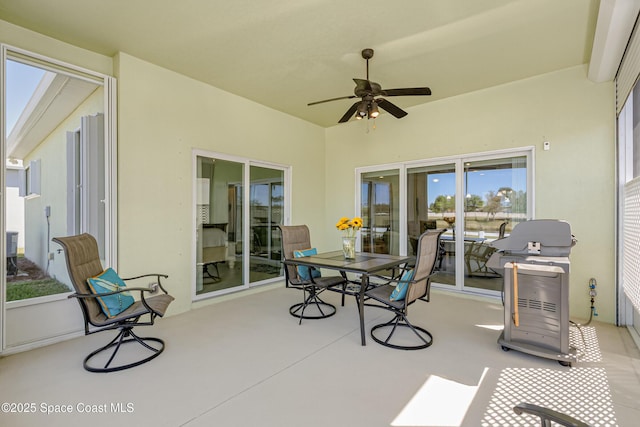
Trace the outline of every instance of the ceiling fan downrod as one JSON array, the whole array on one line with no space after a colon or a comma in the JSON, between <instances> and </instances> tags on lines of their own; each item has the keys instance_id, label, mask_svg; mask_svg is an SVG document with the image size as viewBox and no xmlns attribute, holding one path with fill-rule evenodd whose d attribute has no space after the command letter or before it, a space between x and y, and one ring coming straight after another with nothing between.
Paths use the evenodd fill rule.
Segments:
<instances>
[{"instance_id":1,"label":"ceiling fan downrod","mask_svg":"<svg viewBox=\"0 0 640 427\"><path fill-rule=\"evenodd\" d=\"M366 79L369 80L369 59L371 59L372 58L374 54L374 50L370 48L365 48L367 49L363 49L361 53L362 57L366 60Z\"/></svg>"}]
</instances>

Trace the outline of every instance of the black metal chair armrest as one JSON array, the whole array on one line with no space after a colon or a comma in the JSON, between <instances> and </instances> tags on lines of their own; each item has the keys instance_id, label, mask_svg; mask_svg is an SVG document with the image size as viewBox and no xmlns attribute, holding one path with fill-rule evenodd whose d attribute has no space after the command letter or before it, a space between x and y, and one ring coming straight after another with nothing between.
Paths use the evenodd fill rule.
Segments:
<instances>
[{"instance_id":1,"label":"black metal chair armrest","mask_svg":"<svg viewBox=\"0 0 640 427\"><path fill-rule=\"evenodd\" d=\"M390 276L375 274L369 275L369 279L378 279L383 283L376 283L377 286L382 285L391 284L392 282L396 283L400 281L404 273L407 271L413 270L413 266L404 265L404 266L398 269L397 268L398 274ZM397 269L393 269L394 274Z\"/></svg>"},{"instance_id":2,"label":"black metal chair armrest","mask_svg":"<svg viewBox=\"0 0 640 427\"><path fill-rule=\"evenodd\" d=\"M121 279L126 281L129 280L133 280L141 278L150 277L157 277L168 278L169 276L165 274L153 273L149 273L151 274L145 274L133 277L127 278L125 278Z\"/></svg>"},{"instance_id":3,"label":"black metal chair armrest","mask_svg":"<svg viewBox=\"0 0 640 427\"><path fill-rule=\"evenodd\" d=\"M168 278L169 276L165 274L153 273L149 274L145 274L128 278L124 278L121 280L126 281L127 281L150 277L154 277L158 280L156 282L159 288L166 294L168 294L168 293L164 287L163 287L161 282L161 278ZM153 284L154 283L150 284L149 288L142 288L145 289L151 289L152 294L155 290L153 288ZM127 288L128 290L132 290L136 288Z\"/></svg>"},{"instance_id":4,"label":"black metal chair armrest","mask_svg":"<svg viewBox=\"0 0 640 427\"><path fill-rule=\"evenodd\" d=\"M519 415L523 413L526 413L540 417L541 425L543 427L550 427L552 422L568 427L590 427L589 425L575 418L551 409L528 403L520 403L513 408L514 412Z\"/></svg>"},{"instance_id":5,"label":"black metal chair armrest","mask_svg":"<svg viewBox=\"0 0 640 427\"><path fill-rule=\"evenodd\" d=\"M383 285L389 285L393 283L399 283L402 279L402 274L395 277L382 276L376 275L371 275L370 278L377 278L387 282L383 283L376 283L376 286ZM418 278L413 278L407 282L412 283L419 282L425 279L429 279L437 274L435 272L430 275Z\"/></svg>"},{"instance_id":6,"label":"black metal chair armrest","mask_svg":"<svg viewBox=\"0 0 640 427\"><path fill-rule=\"evenodd\" d=\"M140 291L142 296L144 292L148 292L152 293L156 291L151 287L144 288L142 287L126 287L112 292L96 293L85 294L77 293L73 293L68 296L68 298L95 298L113 295L118 294L123 292Z\"/></svg>"},{"instance_id":7,"label":"black metal chair armrest","mask_svg":"<svg viewBox=\"0 0 640 427\"><path fill-rule=\"evenodd\" d=\"M95 298L99 295L95 294L86 294L76 293L72 293L67 296L68 299L73 298L80 298L78 299L87 298Z\"/></svg>"}]
</instances>

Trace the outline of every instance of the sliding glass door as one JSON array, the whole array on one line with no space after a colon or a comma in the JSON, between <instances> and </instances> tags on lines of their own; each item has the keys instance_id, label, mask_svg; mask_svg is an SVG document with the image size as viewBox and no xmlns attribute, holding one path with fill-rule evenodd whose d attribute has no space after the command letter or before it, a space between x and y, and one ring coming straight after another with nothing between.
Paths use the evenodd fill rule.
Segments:
<instances>
[{"instance_id":1,"label":"sliding glass door","mask_svg":"<svg viewBox=\"0 0 640 427\"><path fill-rule=\"evenodd\" d=\"M276 280L282 276L280 231L277 226L284 223L286 208L286 182L287 168L262 164L245 159L204 152L194 152L195 187L195 300Z\"/></svg>"},{"instance_id":2,"label":"sliding glass door","mask_svg":"<svg viewBox=\"0 0 640 427\"><path fill-rule=\"evenodd\" d=\"M407 164L386 165L379 168L369 167L360 170L360 213L365 224L361 233L361 249L366 252L416 255L417 238L428 229L447 229L442 235L434 280L440 286L478 293L492 293L502 288L501 270L491 268L488 262L494 251L491 242L506 236L517 223L531 218L532 208L532 149L469 155Z\"/></svg>"},{"instance_id":3,"label":"sliding glass door","mask_svg":"<svg viewBox=\"0 0 640 427\"><path fill-rule=\"evenodd\" d=\"M250 166L250 229L251 235L250 266L250 283L256 282L281 276L280 270L282 255L280 233L278 226L284 224L284 171L265 167Z\"/></svg>"},{"instance_id":4,"label":"sliding glass door","mask_svg":"<svg viewBox=\"0 0 640 427\"><path fill-rule=\"evenodd\" d=\"M197 253L196 272L196 295L200 295L244 285L242 262L243 221L242 210L244 194L242 184L244 172L244 163L202 156L196 156L197 177L196 182L196 249Z\"/></svg>"},{"instance_id":5,"label":"sliding glass door","mask_svg":"<svg viewBox=\"0 0 640 427\"><path fill-rule=\"evenodd\" d=\"M399 254L399 170L383 170L374 172L363 173L361 177L361 216L363 220L363 226L361 232L361 246L363 251L368 252L390 254Z\"/></svg>"},{"instance_id":6,"label":"sliding glass door","mask_svg":"<svg viewBox=\"0 0 640 427\"><path fill-rule=\"evenodd\" d=\"M447 285L456 285L456 256L455 231L453 227L455 223L456 199L456 165L452 163L408 168L407 173L407 254L416 255L418 236L430 229L446 229L441 238L440 254L437 261L435 281Z\"/></svg>"},{"instance_id":7,"label":"sliding glass door","mask_svg":"<svg viewBox=\"0 0 640 427\"><path fill-rule=\"evenodd\" d=\"M527 156L510 157L481 160L464 160L464 249L465 287L487 290L502 290L502 271L492 268L487 264L490 257L496 250L490 245L492 241L507 236L516 224L528 218L527 203L528 190Z\"/></svg>"}]
</instances>

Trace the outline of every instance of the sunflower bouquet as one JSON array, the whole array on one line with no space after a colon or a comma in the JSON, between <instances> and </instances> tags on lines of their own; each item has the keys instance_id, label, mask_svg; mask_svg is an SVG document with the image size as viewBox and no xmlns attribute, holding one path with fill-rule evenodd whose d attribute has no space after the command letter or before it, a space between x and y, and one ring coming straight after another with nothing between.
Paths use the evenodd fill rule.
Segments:
<instances>
[{"instance_id":1,"label":"sunflower bouquet","mask_svg":"<svg viewBox=\"0 0 640 427\"><path fill-rule=\"evenodd\" d=\"M347 217L343 217L336 223L336 227L339 231L343 231L345 237L356 237L357 232L363 225L363 220L359 217L355 217L351 219Z\"/></svg>"}]
</instances>

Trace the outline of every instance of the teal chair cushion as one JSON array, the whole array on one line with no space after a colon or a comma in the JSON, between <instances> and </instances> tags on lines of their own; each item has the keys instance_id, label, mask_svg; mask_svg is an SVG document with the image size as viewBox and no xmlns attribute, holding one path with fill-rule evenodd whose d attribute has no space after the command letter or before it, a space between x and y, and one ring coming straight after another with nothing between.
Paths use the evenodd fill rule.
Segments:
<instances>
[{"instance_id":1,"label":"teal chair cushion","mask_svg":"<svg viewBox=\"0 0 640 427\"><path fill-rule=\"evenodd\" d=\"M410 283L413 278L414 272L413 270L406 270L403 274L400 280L393 291L390 296L390 301L397 301L404 300Z\"/></svg>"},{"instance_id":2,"label":"teal chair cushion","mask_svg":"<svg viewBox=\"0 0 640 427\"><path fill-rule=\"evenodd\" d=\"M87 279L88 284L94 294L98 295L116 291L127 287L124 282L113 269L109 268L99 275ZM134 297L128 292L121 292L116 294L97 297L104 314L111 318L124 311L134 303Z\"/></svg>"},{"instance_id":3,"label":"teal chair cushion","mask_svg":"<svg viewBox=\"0 0 640 427\"><path fill-rule=\"evenodd\" d=\"M312 276L314 278L322 277L320 271L306 266L298 266L297 268L298 274L302 280L307 281L311 280ZM294 257L298 258L303 257L309 256L317 254L317 248L309 248L311 249L299 250L294 251Z\"/></svg>"}]
</instances>

